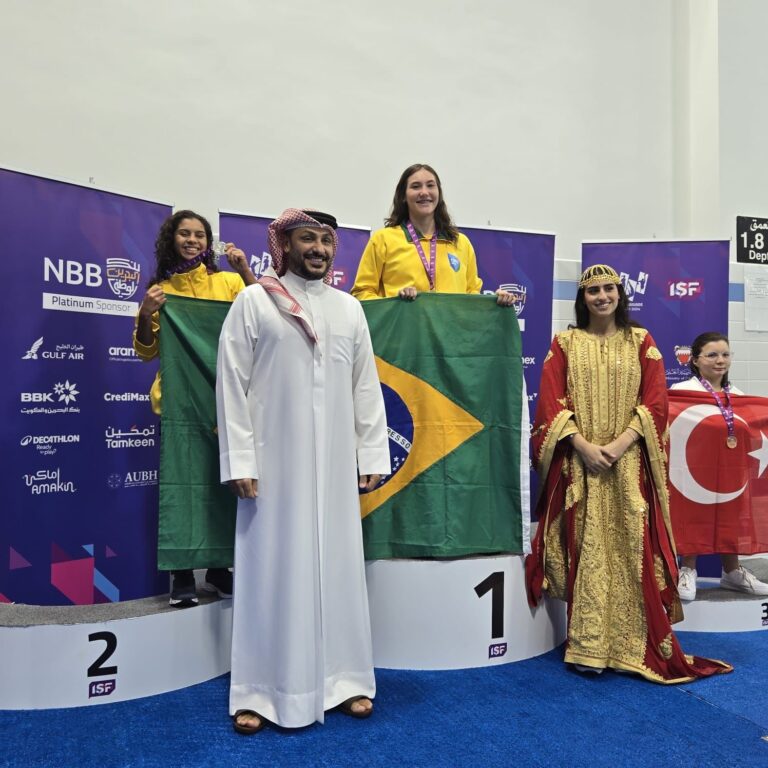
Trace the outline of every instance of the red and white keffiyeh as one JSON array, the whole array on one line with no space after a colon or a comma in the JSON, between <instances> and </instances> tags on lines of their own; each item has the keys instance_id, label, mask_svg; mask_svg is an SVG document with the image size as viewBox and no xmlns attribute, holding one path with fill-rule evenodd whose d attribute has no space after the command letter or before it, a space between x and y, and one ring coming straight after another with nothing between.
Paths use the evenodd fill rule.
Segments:
<instances>
[{"instance_id":1,"label":"red and white keffiyeh","mask_svg":"<svg viewBox=\"0 0 768 768\"><path fill-rule=\"evenodd\" d=\"M333 252L326 275L323 279L326 284L331 284L333 260L338 246L338 239L335 229L329 225L317 220L303 210L295 208L288 208L276 219L268 225L268 245L272 258L272 266L278 276L284 275L287 269L285 258L284 246L288 241L288 232L292 229L304 226L324 229L331 233L333 240Z\"/></svg>"}]
</instances>

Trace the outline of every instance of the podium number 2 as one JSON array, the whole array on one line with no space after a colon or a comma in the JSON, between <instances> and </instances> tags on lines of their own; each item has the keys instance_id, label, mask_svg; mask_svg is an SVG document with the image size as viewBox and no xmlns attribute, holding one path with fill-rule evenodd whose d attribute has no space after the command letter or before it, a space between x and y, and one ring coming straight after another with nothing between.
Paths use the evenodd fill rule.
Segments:
<instances>
[{"instance_id":1,"label":"podium number 2","mask_svg":"<svg viewBox=\"0 0 768 768\"><path fill-rule=\"evenodd\" d=\"M492 638L499 638L504 636L504 571L499 571L491 574L474 588L478 597L483 597L489 590L492 594L491 599L491 622Z\"/></svg>"},{"instance_id":2,"label":"podium number 2","mask_svg":"<svg viewBox=\"0 0 768 768\"><path fill-rule=\"evenodd\" d=\"M99 641L100 640L106 642L106 647L100 656L88 667L87 676L92 677L113 675L117 674L117 666L104 667L103 664L108 661L116 649L117 645L117 639L115 634L111 632L103 631L89 634L88 638L89 642Z\"/></svg>"}]
</instances>

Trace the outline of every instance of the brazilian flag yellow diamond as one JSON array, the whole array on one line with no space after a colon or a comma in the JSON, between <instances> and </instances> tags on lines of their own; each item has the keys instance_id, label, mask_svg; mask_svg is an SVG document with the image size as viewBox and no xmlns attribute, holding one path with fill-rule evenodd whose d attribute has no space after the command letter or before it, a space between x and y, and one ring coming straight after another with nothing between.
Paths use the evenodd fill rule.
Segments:
<instances>
[{"instance_id":1,"label":"brazilian flag yellow diamond","mask_svg":"<svg viewBox=\"0 0 768 768\"><path fill-rule=\"evenodd\" d=\"M385 361L377 355L376 362L379 378L382 384L394 390L404 401L409 411L413 424L413 436L407 457L392 479L361 497L361 513L363 518L370 514L414 480L419 475L483 429L482 423L425 381ZM402 436L393 433L390 427L390 439L402 441Z\"/></svg>"}]
</instances>

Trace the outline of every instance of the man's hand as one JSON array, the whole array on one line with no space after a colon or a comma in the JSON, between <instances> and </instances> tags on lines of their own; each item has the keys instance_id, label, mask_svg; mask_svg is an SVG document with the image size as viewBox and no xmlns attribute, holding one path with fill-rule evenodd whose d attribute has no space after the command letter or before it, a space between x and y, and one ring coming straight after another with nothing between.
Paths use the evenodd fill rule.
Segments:
<instances>
[{"instance_id":1,"label":"man's hand","mask_svg":"<svg viewBox=\"0 0 768 768\"><path fill-rule=\"evenodd\" d=\"M359 475L359 489L362 491L371 491L377 486L381 479L381 475L377 474L373 474L369 475Z\"/></svg>"},{"instance_id":2,"label":"man's hand","mask_svg":"<svg viewBox=\"0 0 768 768\"><path fill-rule=\"evenodd\" d=\"M228 485L231 491L240 498L244 499L251 498L256 498L258 495L258 481L254 479L238 479L228 481Z\"/></svg>"},{"instance_id":3,"label":"man's hand","mask_svg":"<svg viewBox=\"0 0 768 768\"><path fill-rule=\"evenodd\" d=\"M403 288L398 292L398 296L402 299L409 301L415 300L418 294L417 289L413 286L410 286Z\"/></svg>"},{"instance_id":4,"label":"man's hand","mask_svg":"<svg viewBox=\"0 0 768 768\"><path fill-rule=\"evenodd\" d=\"M498 306L507 307L513 306L515 295L503 290L499 289L496 291L497 301Z\"/></svg>"}]
</instances>

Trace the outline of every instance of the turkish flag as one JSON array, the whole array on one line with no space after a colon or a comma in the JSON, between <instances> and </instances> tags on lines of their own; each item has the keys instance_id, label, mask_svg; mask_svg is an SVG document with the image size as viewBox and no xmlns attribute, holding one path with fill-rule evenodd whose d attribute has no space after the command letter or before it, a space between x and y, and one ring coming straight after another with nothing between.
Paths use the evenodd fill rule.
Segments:
<instances>
[{"instance_id":1,"label":"turkish flag","mask_svg":"<svg viewBox=\"0 0 768 768\"><path fill-rule=\"evenodd\" d=\"M671 519L678 553L684 555L720 553L727 554L752 554L768 551L768 418L768 398L731 395L738 446L731 449L726 446L727 428L722 414L710 393L682 390L669 390L669 466Z\"/></svg>"}]
</instances>

